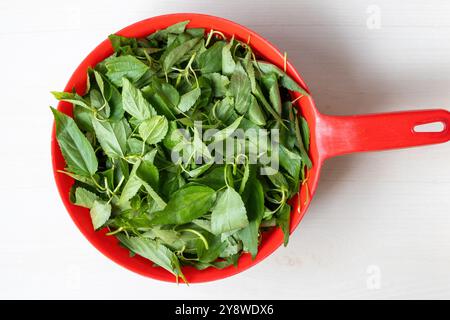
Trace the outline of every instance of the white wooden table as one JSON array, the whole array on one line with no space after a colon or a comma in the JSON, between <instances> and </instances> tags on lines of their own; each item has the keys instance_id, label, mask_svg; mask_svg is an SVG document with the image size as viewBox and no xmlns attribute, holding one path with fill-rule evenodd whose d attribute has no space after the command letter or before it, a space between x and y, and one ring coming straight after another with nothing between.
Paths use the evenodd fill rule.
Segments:
<instances>
[{"instance_id":1,"label":"white wooden table","mask_svg":"<svg viewBox=\"0 0 450 320\"><path fill-rule=\"evenodd\" d=\"M66 213L55 187L51 171L49 142L52 119L48 106L57 104L48 91L62 89L71 73L85 55L109 34L131 23L151 16L173 12L203 12L232 19L255 30L286 51L309 85L321 112L333 114L349 114L438 107L450 108L450 3L446 1L404 1L373 0L310 1L282 0L272 2L252 0L200 1L127 1L126 5L114 6L111 1L80 1L68 3L54 0L32 1L0 0L0 16L1 160L0 197L1 201L0 238L0 298L195 298L450 298L450 144L404 150L346 156L330 160L324 169L317 194L307 215L293 236L287 248L281 248L264 262L241 274L218 282L187 287L162 283L136 275L112 263L93 248L78 231Z\"/></svg>"}]
</instances>

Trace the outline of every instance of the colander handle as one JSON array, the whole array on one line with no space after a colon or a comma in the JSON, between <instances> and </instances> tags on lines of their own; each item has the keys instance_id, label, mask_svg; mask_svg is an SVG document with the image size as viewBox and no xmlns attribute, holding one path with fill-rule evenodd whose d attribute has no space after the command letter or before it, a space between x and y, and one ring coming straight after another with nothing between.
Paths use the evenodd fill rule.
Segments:
<instances>
[{"instance_id":1,"label":"colander handle","mask_svg":"<svg viewBox=\"0 0 450 320\"><path fill-rule=\"evenodd\" d=\"M434 110L424 110L349 116L338 116L320 115L317 121L316 128L317 146L321 154L326 158L356 152L383 150L441 143L446 142L450 140L450 112L442 109L436 109ZM429 131L423 132L418 130L417 126L423 125L433 123L441 123L442 130L438 131Z\"/></svg>"}]
</instances>

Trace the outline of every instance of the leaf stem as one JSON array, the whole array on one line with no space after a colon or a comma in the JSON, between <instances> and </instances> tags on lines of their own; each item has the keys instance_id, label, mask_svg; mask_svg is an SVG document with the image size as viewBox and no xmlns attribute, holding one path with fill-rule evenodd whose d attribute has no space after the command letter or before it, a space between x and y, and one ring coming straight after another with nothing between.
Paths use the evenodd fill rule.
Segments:
<instances>
[{"instance_id":1,"label":"leaf stem","mask_svg":"<svg viewBox=\"0 0 450 320\"><path fill-rule=\"evenodd\" d=\"M224 179L226 186L226 187L230 188L230 186L228 182L228 177L227 172L228 174L228 166L229 165L225 164L224 171Z\"/></svg>"},{"instance_id":2,"label":"leaf stem","mask_svg":"<svg viewBox=\"0 0 450 320\"><path fill-rule=\"evenodd\" d=\"M116 234L122 232L120 231L125 231L123 227L121 227L113 231L106 233L107 236L115 235Z\"/></svg>"},{"instance_id":3,"label":"leaf stem","mask_svg":"<svg viewBox=\"0 0 450 320\"><path fill-rule=\"evenodd\" d=\"M150 68L152 65L152 59L149 55L146 50L143 50L145 56L149 63Z\"/></svg>"},{"instance_id":4,"label":"leaf stem","mask_svg":"<svg viewBox=\"0 0 450 320\"><path fill-rule=\"evenodd\" d=\"M119 189L123 182L124 182L125 178L123 175L122 177L115 189L113 191L114 196L115 194Z\"/></svg>"},{"instance_id":5,"label":"leaf stem","mask_svg":"<svg viewBox=\"0 0 450 320\"><path fill-rule=\"evenodd\" d=\"M205 237L199 232L193 229L187 228L185 229L177 230L180 232L190 232L198 236L203 243L204 243L205 247L206 251L207 250L209 249L209 245Z\"/></svg>"},{"instance_id":6,"label":"leaf stem","mask_svg":"<svg viewBox=\"0 0 450 320\"><path fill-rule=\"evenodd\" d=\"M106 189L100 185L98 183L94 177L92 176L90 176L91 179L97 188L103 191L107 190Z\"/></svg>"},{"instance_id":7,"label":"leaf stem","mask_svg":"<svg viewBox=\"0 0 450 320\"><path fill-rule=\"evenodd\" d=\"M208 35L207 39L205 43L205 47L209 47L208 46L211 40L213 35L216 34L220 35L224 40L226 40L226 36L221 32L213 29L211 29Z\"/></svg>"}]
</instances>

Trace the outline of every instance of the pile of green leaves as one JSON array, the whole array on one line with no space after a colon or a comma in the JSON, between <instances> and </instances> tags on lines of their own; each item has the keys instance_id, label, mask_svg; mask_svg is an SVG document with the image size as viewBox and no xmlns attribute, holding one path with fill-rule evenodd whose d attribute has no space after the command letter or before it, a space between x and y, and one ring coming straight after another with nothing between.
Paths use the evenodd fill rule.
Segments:
<instances>
[{"instance_id":1,"label":"pile of green leaves","mask_svg":"<svg viewBox=\"0 0 450 320\"><path fill-rule=\"evenodd\" d=\"M108 228L132 254L138 254L185 280L180 266L187 265L202 269L209 267L223 268L235 264L244 251L256 256L261 233L264 229L279 226L284 231L286 245L289 237L290 207L287 201L298 192L305 175L305 168L312 165L307 153L309 146L309 132L306 122L292 105L290 91L306 92L280 69L272 64L257 60L249 45L232 39L227 40L220 32L194 28L186 29L188 20L171 26L141 39L129 38L113 35L109 37L115 53L88 71L87 92L82 96L72 92L53 92L56 99L73 103L73 118L53 109L56 126L56 136L67 166L63 172L75 180L70 196L72 203L89 209L94 229ZM221 130L213 137L214 141L225 139L236 129L263 128L280 130L280 170L272 175L260 175L260 164L249 164L247 150L243 150L240 156L221 164L210 162L198 165L192 155L198 152L208 157L207 142L203 142L193 121L202 121L204 127ZM187 163L171 161L170 152L180 144L192 151L191 160ZM176 132L180 127L187 130L195 137L190 141Z\"/></svg>"}]
</instances>

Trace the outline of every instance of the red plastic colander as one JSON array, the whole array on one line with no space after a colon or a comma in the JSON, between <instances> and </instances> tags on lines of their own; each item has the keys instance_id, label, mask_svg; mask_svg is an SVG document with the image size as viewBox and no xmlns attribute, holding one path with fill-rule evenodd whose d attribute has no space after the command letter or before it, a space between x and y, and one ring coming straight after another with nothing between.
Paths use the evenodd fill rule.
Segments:
<instances>
[{"instance_id":1,"label":"red plastic colander","mask_svg":"<svg viewBox=\"0 0 450 320\"><path fill-rule=\"evenodd\" d=\"M352 116L330 116L319 113L311 96L298 99L296 107L300 108L309 125L311 133L310 155L314 166L308 173L307 185L302 188L300 201L293 199L293 210L291 214L291 232L295 229L303 217L316 190L322 164L327 158L353 152L382 150L440 143L450 141L450 113L445 110L426 110ZM94 232L88 210L72 204L69 199L69 191L74 181L66 175L56 172L65 168L65 163L55 137L55 130L53 130L51 140L53 167L56 183L65 206L74 222L89 241L101 252L112 260L130 270L155 279L171 282L175 281L175 277L164 269L154 266L147 260L138 256L130 257L127 250L118 245L118 240L114 237L105 235L106 230ZM283 68L284 58L280 51L265 39L249 29L233 22L217 17L199 14L182 13L159 16L138 22L121 30L117 34L130 37L143 37L180 21L191 20L187 27L201 27L220 31L227 36L234 36L245 43L250 37L253 50L263 59ZM277 228L264 234L256 259L252 260L249 254L242 255L236 268L232 266L221 270L210 268L200 271L190 267L184 267L183 271L189 283L211 281L227 277L241 272L263 260L283 243L282 231ZM88 67L92 67L112 54L113 50L109 41L105 40L86 57L75 71L64 89L70 92L74 87L79 94L83 94L86 88L86 75ZM443 125L443 130L439 132L415 132L415 126L440 121ZM307 90L307 86L293 66L287 62L287 73ZM72 116L72 104L60 101L57 109Z\"/></svg>"}]
</instances>

